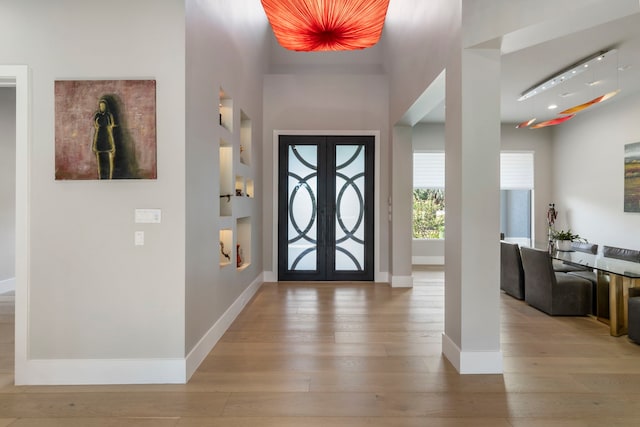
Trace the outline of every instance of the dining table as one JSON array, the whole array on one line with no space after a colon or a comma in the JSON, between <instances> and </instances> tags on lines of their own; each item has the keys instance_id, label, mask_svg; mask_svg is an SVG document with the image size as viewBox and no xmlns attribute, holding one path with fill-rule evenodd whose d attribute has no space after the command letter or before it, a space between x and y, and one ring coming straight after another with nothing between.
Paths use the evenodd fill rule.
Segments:
<instances>
[{"instance_id":1,"label":"dining table","mask_svg":"<svg viewBox=\"0 0 640 427\"><path fill-rule=\"evenodd\" d=\"M604 257L602 253L592 254L579 251L562 251L555 248L548 250L552 258L569 264L593 270L597 278L597 313L594 313L599 320L609 324L611 336L620 336L627 333L628 325L628 300L629 288L640 287L640 263L608 257Z\"/></svg>"}]
</instances>

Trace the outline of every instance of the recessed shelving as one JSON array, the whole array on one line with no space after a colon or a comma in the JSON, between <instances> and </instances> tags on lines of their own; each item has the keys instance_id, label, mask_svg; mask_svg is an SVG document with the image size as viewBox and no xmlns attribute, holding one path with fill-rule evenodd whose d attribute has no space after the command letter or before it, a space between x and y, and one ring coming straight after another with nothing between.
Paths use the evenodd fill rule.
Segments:
<instances>
[{"instance_id":1,"label":"recessed shelving","mask_svg":"<svg viewBox=\"0 0 640 427\"><path fill-rule=\"evenodd\" d=\"M246 193L245 189L245 185L244 178L241 176L236 176L235 185L235 195L239 197L244 197Z\"/></svg>"},{"instance_id":2,"label":"recessed shelving","mask_svg":"<svg viewBox=\"0 0 640 427\"><path fill-rule=\"evenodd\" d=\"M233 255L233 233L231 229L221 229L219 233L219 239L220 243L219 250L219 264L221 268L227 266L232 265Z\"/></svg>"},{"instance_id":3,"label":"recessed shelving","mask_svg":"<svg viewBox=\"0 0 640 427\"><path fill-rule=\"evenodd\" d=\"M219 156L220 193L220 216L231 216L232 212L232 203L231 198L235 195L234 184L232 181L232 170L233 150L231 146L226 146L225 142L222 140L220 141Z\"/></svg>"},{"instance_id":4,"label":"recessed shelving","mask_svg":"<svg viewBox=\"0 0 640 427\"><path fill-rule=\"evenodd\" d=\"M237 219L236 227L237 231L237 235L236 252L237 256L236 261L236 267L239 269L243 269L247 267L251 264L251 217L243 217Z\"/></svg>"},{"instance_id":5,"label":"recessed shelving","mask_svg":"<svg viewBox=\"0 0 640 427\"><path fill-rule=\"evenodd\" d=\"M233 130L233 99L225 92L223 88L220 88L219 93L219 124L230 132L234 131Z\"/></svg>"},{"instance_id":6,"label":"recessed shelving","mask_svg":"<svg viewBox=\"0 0 640 427\"><path fill-rule=\"evenodd\" d=\"M247 179L246 182L246 190L245 195L250 198L253 198L254 196L254 181L251 179Z\"/></svg>"},{"instance_id":7,"label":"recessed shelving","mask_svg":"<svg viewBox=\"0 0 640 427\"><path fill-rule=\"evenodd\" d=\"M256 186L255 178L256 174L252 164L253 134L251 117L244 110L239 108L227 91L220 85L219 90L218 118L219 126L215 126L218 134L219 164L219 195L220 199L218 224L220 244L219 265L227 274L244 271L251 265L252 257L252 219Z\"/></svg>"},{"instance_id":8,"label":"recessed shelving","mask_svg":"<svg viewBox=\"0 0 640 427\"><path fill-rule=\"evenodd\" d=\"M240 118L241 122L240 133L240 162L246 165L251 165L252 136L252 123L250 118L243 112L245 111L240 110Z\"/></svg>"}]
</instances>

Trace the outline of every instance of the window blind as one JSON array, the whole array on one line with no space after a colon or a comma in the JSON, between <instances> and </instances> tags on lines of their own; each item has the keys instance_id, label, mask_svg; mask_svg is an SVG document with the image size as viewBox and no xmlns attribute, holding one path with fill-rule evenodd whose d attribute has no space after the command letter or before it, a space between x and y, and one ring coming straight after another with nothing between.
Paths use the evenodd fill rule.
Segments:
<instances>
[{"instance_id":1,"label":"window blind","mask_svg":"<svg viewBox=\"0 0 640 427\"><path fill-rule=\"evenodd\" d=\"M414 188L424 189L431 188L440 188L444 189L445 175L445 156L444 152L415 152L413 156L413 184Z\"/></svg>"},{"instance_id":2,"label":"window blind","mask_svg":"<svg viewBox=\"0 0 640 427\"><path fill-rule=\"evenodd\" d=\"M534 158L532 152L501 152L500 157L500 189L534 189ZM413 183L414 188L444 188L445 174L445 156L443 152L415 152L413 156Z\"/></svg>"},{"instance_id":3,"label":"window blind","mask_svg":"<svg viewBox=\"0 0 640 427\"><path fill-rule=\"evenodd\" d=\"M501 152L500 157L500 187L502 190L521 189L534 189L534 160L532 152Z\"/></svg>"}]
</instances>

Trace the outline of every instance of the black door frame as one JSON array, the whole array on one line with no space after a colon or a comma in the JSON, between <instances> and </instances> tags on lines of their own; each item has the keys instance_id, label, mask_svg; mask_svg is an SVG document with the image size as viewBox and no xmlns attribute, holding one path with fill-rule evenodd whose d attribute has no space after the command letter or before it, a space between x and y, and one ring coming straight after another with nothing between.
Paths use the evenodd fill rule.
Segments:
<instances>
[{"instance_id":1,"label":"black door frame","mask_svg":"<svg viewBox=\"0 0 640 427\"><path fill-rule=\"evenodd\" d=\"M293 135L281 134L278 139L278 188L277 202L278 223L277 232L278 236L277 255L278 280L283 281L293 280L308 281L374 281L375 237L375 193L375 137L371 135ZM324 187L324 191L318 198L317 242L319 250L317 254L317 269L313 271L288 271L287 258L285 254L287 245L288 205L287 177L288 165L288 149L289 145L314 145L318 147L318 158L325 160L319 161L318 180L318 188ZM364 263L362 271L335 271L335 242L336 180L335 147L341 145L356 145L365 145L365 186L363 219L365 223L364 234Z\"/></svg>"}]
</instances>

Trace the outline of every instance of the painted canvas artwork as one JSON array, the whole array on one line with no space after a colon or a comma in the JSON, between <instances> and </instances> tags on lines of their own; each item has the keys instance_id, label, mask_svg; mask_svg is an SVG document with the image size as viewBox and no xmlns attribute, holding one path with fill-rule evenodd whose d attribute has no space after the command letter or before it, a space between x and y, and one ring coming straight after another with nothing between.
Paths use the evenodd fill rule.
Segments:
<instances>
[{"instance_id":1,"label":"painted canvas artwork","mask_svg":"<svg viewBox=\"0 0 640 427\"><path fill-rule=\"evenodd\" d=\"M61 80L55 82L55 180L157 179L156 141L156 80Z\"/></svg>"},{"instance_id":2,"label":"painted canvas artwork","mask_svg":"<svg viewBox=\"0 0 640 427\"><path fill-rule=\"evenodd\" d=\"M625 145L624 178L624 212L640 212L640 142Z\"/></svg>"}]
</instances>

